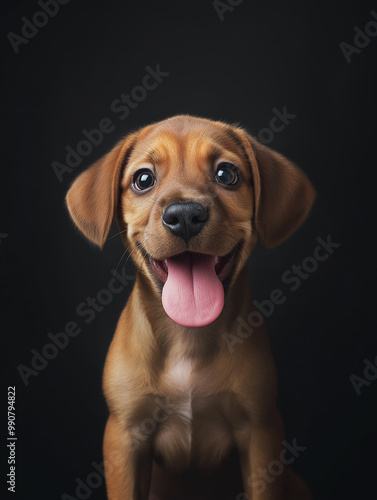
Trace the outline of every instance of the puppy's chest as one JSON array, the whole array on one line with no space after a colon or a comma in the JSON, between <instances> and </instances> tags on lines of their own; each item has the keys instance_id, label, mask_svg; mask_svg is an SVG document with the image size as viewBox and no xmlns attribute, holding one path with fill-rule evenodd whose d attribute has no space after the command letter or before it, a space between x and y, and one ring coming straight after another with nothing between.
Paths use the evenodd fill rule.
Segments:
<instances>
[{"instance_id":1,"label":"puppy's chest","mask_svg":"<svg viewBox=\"0 0 377 500\"><path fill-rule=\"evenodd\" d=\"M172 467L183 468L193 463L204 466L216 465L227 453L235 442L234 428L247 430L248 422L245 413L236 401L235 395L230 391L222 390L221 386L216 386L216 373L210 369L197 370L189 360L180 360L170 363L160 378L159 391L159 401L155 400L159 410L154 409L154 431L151 436L155 455L162 459Z\"/></svg>"}]
</instances>

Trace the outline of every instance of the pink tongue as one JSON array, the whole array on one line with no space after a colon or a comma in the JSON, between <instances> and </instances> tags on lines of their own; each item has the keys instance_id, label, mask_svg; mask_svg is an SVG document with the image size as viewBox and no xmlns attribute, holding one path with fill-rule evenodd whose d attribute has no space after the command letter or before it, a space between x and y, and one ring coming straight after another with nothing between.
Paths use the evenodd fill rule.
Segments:
<instances>
[{"instance_id":1,"label":"pink tongue","mask_svg":"<svg viewBox=\"0 0 377 500\"><path fill-rule=\"evenodd\" d=\"M182 326L193 327L198 327L207 325L214 321L220 314L224 305L224 291L223 286L217 276L215 270L215 256L184 254L167 260L168 276L162 292L162 303L165 311L171 319Z\"/></svg>"}]
</instances>

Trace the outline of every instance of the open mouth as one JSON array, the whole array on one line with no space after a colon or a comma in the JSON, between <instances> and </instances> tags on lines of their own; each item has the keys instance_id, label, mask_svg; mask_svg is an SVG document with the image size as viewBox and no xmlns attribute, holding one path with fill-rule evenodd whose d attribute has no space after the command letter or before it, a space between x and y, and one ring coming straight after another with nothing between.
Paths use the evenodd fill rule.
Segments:
<instances>
[{"instance_id":1,"label":"open mouth","mask_svg":"<svg viewBox=\"0 0 377 500\"><path fill-rule=\"evenodd\" d=\"M166 282L168 278L169 268L169 261L178 260L185 257L189 257L193 261L210 257L207 255L194 252L184 252L182 253L164 260L157 260L148 255L149 262L155 273L162 283ZM233 267L236 256L239 250L240 244L237 244L230 253L224 256L213 256L215 265L214 269L218 278L222 283L228 277Z\"/></svg>"},{"instance_id":2,"label":"open mouth","mask_svg":"<svg viewBox=\"0 0 377 500\"><path fill-rule=\"evenodd\" d=\"M224 256L217 256L187 251L160 261L148 255L149 263L155 274L162 284L162 304L165 311L171 319L182 326L195 327L205 326L213 322L222 312L224 305L224 285L230 276L241 245L239 242L231 252Z\"/></svg>"}]
</instances>

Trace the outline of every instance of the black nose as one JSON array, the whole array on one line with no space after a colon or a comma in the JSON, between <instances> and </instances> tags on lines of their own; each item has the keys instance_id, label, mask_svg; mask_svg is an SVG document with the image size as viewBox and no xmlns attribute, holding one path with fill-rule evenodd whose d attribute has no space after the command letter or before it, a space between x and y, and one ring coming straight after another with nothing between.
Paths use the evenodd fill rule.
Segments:
<instances>
[{"instance_id":1,"label":"black nose","mask_svg":"<svg viewBox=\"0 0 377 500\"><path fill-rule=\"evenodd\" d=\"M177 202L169 205L165 210L162 217L163 224L175 235L181 237L188 243L189 240L200 232L208 218L207 210L200 204L195 202Z\"/></svg>"}]
</instances>

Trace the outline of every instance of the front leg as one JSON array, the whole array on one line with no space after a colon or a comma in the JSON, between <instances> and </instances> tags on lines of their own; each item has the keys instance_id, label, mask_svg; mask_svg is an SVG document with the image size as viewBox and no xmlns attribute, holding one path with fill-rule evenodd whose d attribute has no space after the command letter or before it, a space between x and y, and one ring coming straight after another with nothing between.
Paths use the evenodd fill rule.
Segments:
<instances>
[{"instance_id":1,"label":"front leg","mask_svg":"<svg viewBox=\"0 0 377 500\"><path fill-rule=\"evenodd\" d=\"M116 418L110 415L106 427L104 439L104 455L105 473L107 493L108 500L148 500L150 486L152 465L152 455L149 445L141 448L135 446L135 442L130 434Z\"/></svg>"},{"instance_id":2,"label":"front leg","mask_svg":"<svg viewBox=\"0 0 377 500\"><path fill-rule=\"evenodd\" d=\"M259 418L254 420L251 427L251 432L249 441L246 446L242 446L241 459L241 463L244 488L247 495L240 496L238 500L283 500L284 466L280 458L284 437L282 420L277 410L274 410L271 415L263 419Z\"/></svg>"}]
</instances>

